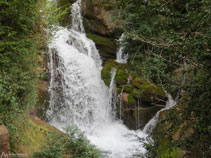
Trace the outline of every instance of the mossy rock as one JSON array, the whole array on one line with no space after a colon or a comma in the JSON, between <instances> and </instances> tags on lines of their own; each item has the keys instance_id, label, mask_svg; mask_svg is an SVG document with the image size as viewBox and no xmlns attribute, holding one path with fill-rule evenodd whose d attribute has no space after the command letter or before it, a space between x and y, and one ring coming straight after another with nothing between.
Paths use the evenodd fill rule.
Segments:
<instances>
[{"instance_id":1,"label":"mossy rock","mask_svg":"<svg viewBox=\"0 0 211 158\"><path fill-rule=\"evenodd\" d=\"M101 36L94 34L87 33L87 37L91 39L95 42L97 49L98 49L101 56L104 62L105 61L109 59L115 59L116 57L117 45L115 41L113 40L115 39L104 37L105 36Z\"/></svg>"},{"instance_id":2,"label":"mossy rock","mask_svg":"<svg viewBox=\"0 0 211 158\"><path fill-rule=\"evenodd\" d=\"M104 82L108 87L110 85L111 79L111 72L112 68L117 68L119 64L118 62L117 64L117 62L113 60L109 60L105 63L104 67L101 72L101 76L104 81Z\"/></svg>"},{"instance_id":3,"label":"mossy rock","mask_svg":"<svg viewBox=\"0 0 211 158\"><path fill-rule=\"evenodd\" d=\"M117 72L115 79L117 85L126 85L127 83L128 77L128 73L123 69L118 69Z\"/></svg>"},{"instance_id":4,"label":"mossy rock","mask_svg":"<svg viewBox=\"0 0 211 158\"><path fill-rule=\"evenodd\" d=\"M116 83L117 82L123 83L125 84L127 83L126 76L125 69L127 69L127 64L120 64L118 63L114 60L108 60L105 64L103 70L102 68L101 76L107 86L111 85L110 84L111 78L111 70L114 68L118 69L117 70L117 72L115 80L117 79ZM122 70L125 71L125 72L122 72ZM119 87L121 87L120 85Z\"/></svg>"},{"instance_id":5,"label":"mossy rock","mask_svg":"<svg viewBox=\"0 0 211 158\"><path fill-rule=\"evenodd\" d=\"M144 82L144 80L138 77L134 77L136 78L133 80L132 79L133 86L137 88L141 88L141 86Z\"/></svg>"},{"instance_id":6,"label":"mossy rock","mask_svg":"<svg viewBox=\"0 0 211 158\"><path fill-rule=\"evenodd\" d=\"M133 96L138 98L145 102L155 105L157 104L164 105L166 104L167 99L168 99L164 90L158 86L154 84L143 78L140 78L136 77L133 81L132 83L134 88L137 88L132 91Z\"/></svg>"}]
</instances>

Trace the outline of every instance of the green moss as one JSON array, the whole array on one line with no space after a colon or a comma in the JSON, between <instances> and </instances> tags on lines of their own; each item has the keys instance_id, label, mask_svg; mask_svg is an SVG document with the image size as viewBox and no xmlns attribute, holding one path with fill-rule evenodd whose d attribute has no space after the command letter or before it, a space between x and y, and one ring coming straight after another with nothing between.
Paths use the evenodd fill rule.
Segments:
<instances>
[{"instance_id":1,"label":"green moss","mask_svg":"<svg viewBox=\"0 0 211 158\"><path fill-rule=\"evenodd\" d=\"M107 86L109 86L111 79L111 72L112 68L117 68L119 64L115 61L113 60L108 60L105 64L103 70L102 68L101 76Z\"/></svg>"},{"instance_id":2,"label":"green moss","mask_svg":"<svg viewBox=\"0 0 211 158\"><path fill-rule=\"evenodd\" d=\"M142 79L138 77L136 77L132 82L134 87L139 88L140 88L143 83L143 79Z\"/></svg>"},{"instance_id":3,"label":"green moss","mask_svg":"<svg viewBox=\"0 0 211 158\"><path fill-rule=\"evenodd\" d=\"M156 85L153 84L148 81L144 81L142 85L140 87L141 94L140 98L144 101L153 103L158 101L163 103L164 105L165 103L165 102L167 99L166 95L163 89L162 89Z\"/></svg>"},{"instance_id":4,"label":"green moss","mask_svg":"<svg viewBox=\"0 0 211 158\"><path fill-rule=\"evenodd\" d=\"M163 143L159 146L158 158L180 158L179 148L175 147L173 148L169 147L172 145L171 144L166 138Z\"/></svg>"},{"instance_id":5,"label":"green moss","mask_svg":"<svg viewBox=\"0 0 211 158\"><path fill-rule=\"evenodd\" d=\"M28 154L28 157L32 157L32 156L34 152L38 152L41 150L42 146L44 146L47 144L48 140L47 135L50 133L56 133L60 135L60 137L67 136L53 127L42 121L36 117L34 116L27 116L29 115L22 117L16 121L16 127L20 127L16 129L15 133L13 133L12 151L16 153L24 153Z\"/></svg>"},{"instance_id":6,"label":"green moss","mask_svg":"<svg viewBox=\"0 0 211 158\"><path fill-rule=\"evenodd\" d=\"M95 43L101 54L103 54L103 56L108 56L112 54L115 54L117 49L117 47L116 43L113 39L109 38L108 38L94 34L87 33L87 37L93 40Z\"/></svg>"},{"instance_id":7,"label":"green moss","mask_svg":"<svg viewBox=\"0 0 211 158\"><path fill-rule=\"evenodd\" d=\"M121 69L118 69L115 79L115 80L118 85L126 85L127 84L128 74L125 70Z\"/></svg>"}]
</instances>

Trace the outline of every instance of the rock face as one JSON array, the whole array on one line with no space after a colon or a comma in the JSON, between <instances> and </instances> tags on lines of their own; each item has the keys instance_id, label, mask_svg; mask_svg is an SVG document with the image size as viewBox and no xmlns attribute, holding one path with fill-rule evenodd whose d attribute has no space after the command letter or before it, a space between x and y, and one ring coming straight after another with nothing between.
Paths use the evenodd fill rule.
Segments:
<instances>
[{"instance_id":1,"label":"rock face","mask_svg":"<svg viewBox=\"0 0 211 158\"><path fill-rule=\"evenodd\" d=\"M112 17L113 17L111 11L113 11L114 1L112 0L96 0L98 1L90 0L82 0L82 11L84 27L87 34L87 37L93 40L96 44L97 49L98 49L103 61L104 62L109 59L114 59L116 58L116 54L117 48L116 39L118 39L121 33L121 31L118 24L115 23ZM58 7L63 9L61 10L70 10L66 12L66 14L62 15L59 21L62 26L71 27L71 9L71 5L77 0L58 0Z\"/></svg>"},{"instance_id":2,"label":"rock face","mask_svg":"<svg viewBox=\"0 0 211 158\"><path fill-rule=\"evenodd\" d=\"M115 0L83 0L82 3L82 9L83 21L86 33L88 32L87 37L93 40L96 44L96 46L103 60L103 62L107 61L109 59L116 59L117 45L115 40L118 39L121 34L120 24L117 24L114 19L113 12L115 7L114 2L115 4Z\"/></svg>"},{"instance_id":3,"label":"rock face","mask_svg":"<svg viewBox=\"0 0 211 158\"><path fill-rule=\"evenodd\" d=\"M115 22L114 21L112 13L114 6L115 1L113 0L83 0L82 3L82 13L84 17L84 25L86 29L86 31L92 33L104 36L110 37L114 37L120 33L119 25Z\"/></svg>"},{"instance_id":4,"label":"rock face","mask_svg":"<svg viewBox=\"0 0 211 158\"><path fill-rule=\"evenodd\" d=\"M100 36L95 34L87 33L87 37L91 39L95 42L96 46L99 51L101 57L103 61L103 64L106 60L111 59L115 59L116 57L117 45L114 39L105 37L104 36Z\"/></svg>"},{"instance_id":5,"label":"rock face","mask_svg":"<svg viewBox=\"0 0 211 158\"><path fill-rule=\"evenodd\" d=\"M9 158L10 156L9 157L10 152L9 139L9 134L7 128L3 125L1 125L0 128L0 157L5 158L3 157L7 158L5 157Z\"/></svg>"}]
</instances>

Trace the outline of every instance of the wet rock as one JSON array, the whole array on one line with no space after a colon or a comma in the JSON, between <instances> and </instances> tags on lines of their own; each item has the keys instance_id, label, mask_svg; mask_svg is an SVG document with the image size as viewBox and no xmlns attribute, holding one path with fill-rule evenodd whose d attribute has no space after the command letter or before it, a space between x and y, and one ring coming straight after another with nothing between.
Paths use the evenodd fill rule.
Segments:
<instances>
[{"instance_id":1,"label":"wet rock","mask_svg":"<svg viewBox=\"0 0 211 158\"><path fill-rule=\"evenodd\" d=\"M117 46L115 40L111 38L109 38L102 36L94 34L87 33L87 37L91 39L95 42L96 46L99 51L101 57L103 61L104 62L108 60L109 59L115 59L116 57Z\"/></svg>"},{"instance_id":2,"label":"wet rock","mask_svg":"<svg viewBox=\"0 0 211 158\"><path fill-rule=\"evenodd\" d=\"M7 129L4 125L1 125L0 128L0 157L4 157L2 158L6 157L8 158L10 157L9 153L10 154L9 137L9 133Z\"/></svg>"},{"instance_id":3,"label":"wet rock","mask_svg":"<svg viewBox=\"0 0 211 158\"><path fill-rule=\"evenodd\" d=\"M146 108L136 107L132 109L123 107L122 111L122 118L125 125L131 129L135 130L138 129L143 129L143 128L157 112L158 111L164 107L162 106L154 106L152 107Z\"/></svg>"}]
</instances>

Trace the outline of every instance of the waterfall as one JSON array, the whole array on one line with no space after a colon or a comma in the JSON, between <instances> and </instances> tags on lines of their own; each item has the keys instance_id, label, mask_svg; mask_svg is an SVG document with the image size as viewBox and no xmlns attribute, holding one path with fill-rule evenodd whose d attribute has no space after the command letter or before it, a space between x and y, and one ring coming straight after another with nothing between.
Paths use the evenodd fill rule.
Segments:
<instances>
[{"instance_id":1,"label":"waterfall","mask_svg":"<svg viewBox=\"0 0 211 158\"><path fill-rule=\"evenodd\" d=\"M84 132L88 139L99 149L100 149L106 158L134 158L139 157L145 153L146 151L143 146L146 135L141 131L134 131L130 130L115 118L116 98L116 86L114 80L117 71L114 68L111 74L111 78L110 88L106 87L101 77L102 62L94 42L86 37L81 14L81 0L77 0L72 6L72 25L71 29L60 27L55 32L53 38L49 44L50 54L50 66L51 78L49 91L50 93L50 106L47 112L48 119L50 124L63 131L67 126L75 125Z\"/></svg>"},{"instance_id":2,"label":"waterfall","mask_svg":"<svg viewBox=\"0 0 211 158\"><path fill-rule=\"evenodd\" d=\"M137 120L136 118L136 129L139 129L140 127L140 110L139 112L140 106L140 99L138 99L138 104L136 116Z\"/></svg>"},{"instance_id":3,"label":"waterfall","mask_svg":"<svg viewBox=\"0 0 211 158\"><path fill-rule=\"evenodd\" d=\"M128 54L124 54L123 50L124 48L123 43L123 39L124 35L123 33L120 37L120 39L118 41L120 46L116 54L116 61L119 63L123 64L127 63L128 58Z\"/></svg>"},{"instance_id":4,"label":"waterfall","mask_svg":"<svg viewBox=\"0 0 211 158\"><path fill-rule=\"evenodd\" d=\"M168 95L168 100L166 104L166 107L157 112L155 116L146 124L143 130L144 133L151 134L153 130L156 126L159 118L159 114L163 111L173 108L176 104L176 103L175 99L174 101L171 95L170 94L166 94Z\"/></svg>"},{"instance_id":5,"label":"waterfall","mask_svg":"<svg viewBox=\"0 0 211 158\"><path fill-rule=\"evenodd\" d=\"M71 10L72 20L72 29L82 33L86 33L85 32L83 25L82 17L81 12L81 8L82 0L77 0L72 6L72 12Z\"/></svg>"},{"instance_id":6,"label":"waterfall","mask_svg":"<svg viewBox=\"0 0 211 158\"><path fill-rule=\"evenodd\" d=\"M110 109L109 111L113 112L112 113L113 119L117 118L116 117L116 113L117 107L116 109L117 99L116 85L115 81L116 71L118 71L114 68L113 70L112 68L111 75L111 80L109 88L108 104L108 106Z\"/></svg>"},{"instance_id":7,"label":"waterfall","mask_svg":"<svg viewBox=\"0 0 211 158\"><path fill-rule=\"evenodd\" d=\"M119 118L121 121L122 117L121 119L122 115L122 111L123 97L124 87L123 87L120 94L119 95L119 101L120 99L119 104Z\"/></svg>"}]
</instances>

